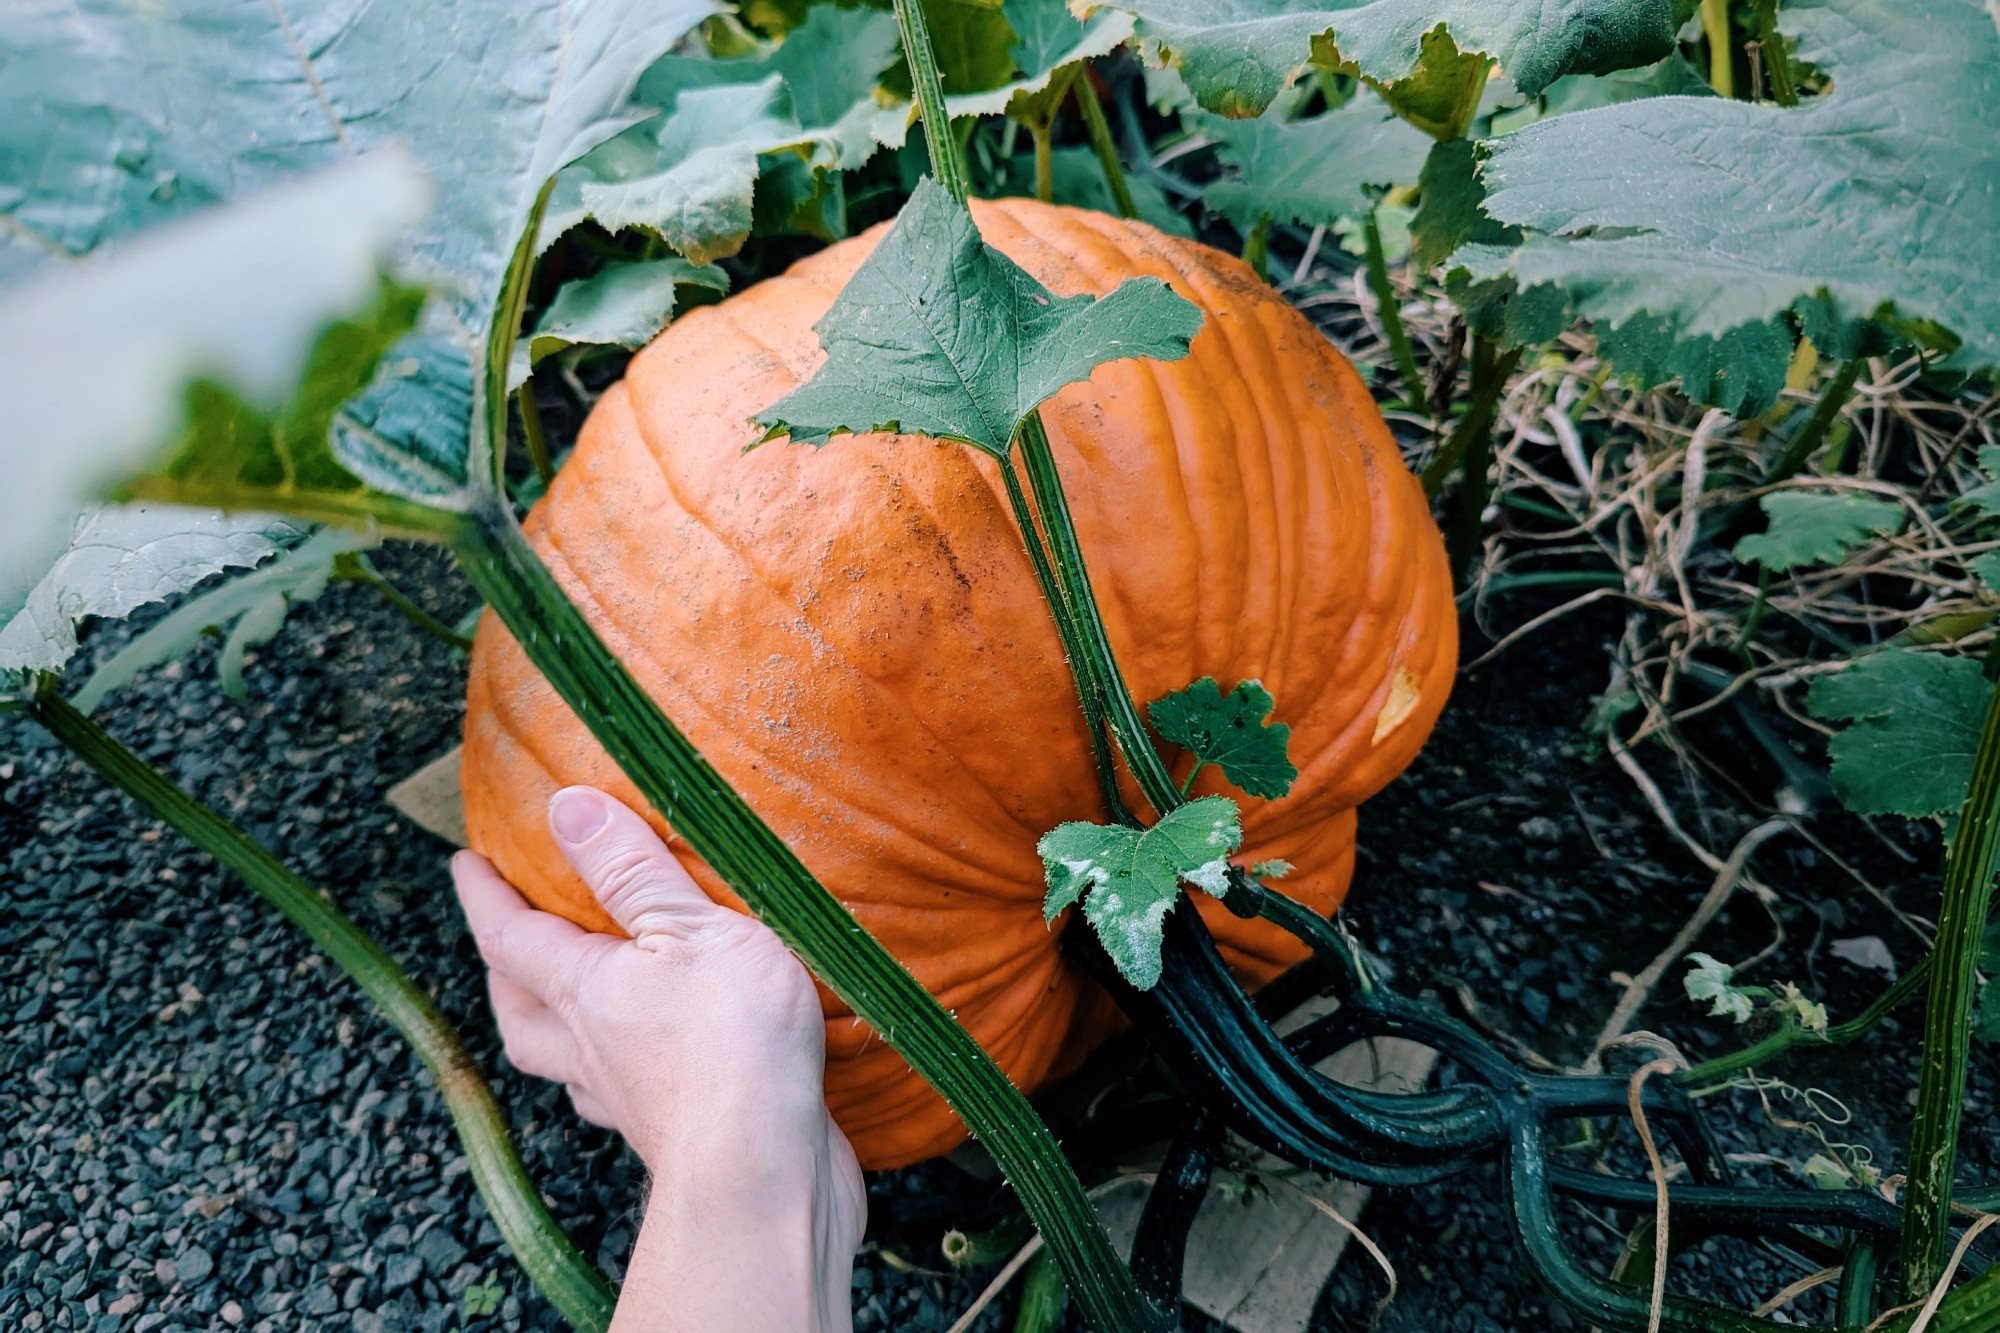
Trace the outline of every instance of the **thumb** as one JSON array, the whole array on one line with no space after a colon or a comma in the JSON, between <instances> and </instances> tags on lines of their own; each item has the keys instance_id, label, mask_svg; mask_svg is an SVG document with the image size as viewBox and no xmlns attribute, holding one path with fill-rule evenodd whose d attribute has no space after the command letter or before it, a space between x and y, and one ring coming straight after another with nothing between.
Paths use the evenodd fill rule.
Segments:
<instances>
[{"instance_id":1,"label":"thumb","mask_svg":"<svg viewBox=\"0 0 2000 1333\"><path fill-rule=\"evenodd\" d=\"M548 813L551 832L566 858L617 924L642 945L649 937L688 938L704 926L720 908L706 896L643 818L619 801L596 789L578 786L560 789L550 801Z\"/></svg>"}]
</instances>

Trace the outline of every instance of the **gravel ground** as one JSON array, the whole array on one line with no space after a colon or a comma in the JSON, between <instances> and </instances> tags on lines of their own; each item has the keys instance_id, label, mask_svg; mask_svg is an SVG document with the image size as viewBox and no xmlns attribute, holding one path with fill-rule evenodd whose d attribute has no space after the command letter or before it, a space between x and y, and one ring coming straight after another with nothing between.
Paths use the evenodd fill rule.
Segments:
<instances>
[{"instance_id":1,"label":"gravel ground","mask_svg":"<svg viewBox=\"0 0 2000 1333\"><path fill-rule=\"evenodd\" d=\"M562 1327L500 1249L422 1069L330 964L243 888L93 778L21 718L0 718L0 1063L0 1328L511 1331ZM1616 995L1610 974L1641 967L1687 916L1708 878L1581 735L1613 625L1581 618L1465 682L1417 768L1367 810L1352 922L1408 989L1463 993L1488 1023L1561 1062L1580 1058ZM220 694L205 655L148 676L102 711L107 726L325 888L435 992L493 1074L530 1167L573 1235L615 1277L633 1238L642 1173L616 1140L573 1119L555 1087L515 1075L499 1062L476 961L449 897L442 845L406 827L381 799L388 786L455 742L463 665L446 646L415 635L367 589L337 584L256 656L243 704ZM1379 1327L1392 1333L1541 1333L1580 1327L1519 1273L1491 1169L1441 1187L1381 1193L1365 1223L1399 1268L1402 1291ZM854 1275L859 1330L943 1330L989 1275L934 1273L937 1235L992 1206L992 1189L940 1164L874 1179L873 1239ZM1759 853L1758 874L1778 889L1786 942L1749 980L1797 980L1844 1017L1881 984L1828 953L1830 940L1876 933L1907 963L1914 945L1847 876L1795 838ZM1853 1115L1842 1137L1896 1169L1914 1076L1915 1011L1844 1054L1787 1064L1786 1076L1836 1089ZM1921 834L1828 817L1817 826L1840 853L1918 912L1934 892L1935 847ZM1736 1243L1710 1242L1674 1270L1687 1288L1754 1302L1793 1276ZM1819 1145L1769 1122L1750 1095L1712 1099L1731 1149L1799 1162ZM1698 1014L1669 983L1640 1020L1699 1056L1727 1050L1742 1038ZM449 619L470 597L433 552L390 550L380 563ZM1364 1328L1383 1285L1368 1265L1350 1260L1321 1298L1320 1329ZM1771 917L1745 897L1700 942L1725 960L1753 955L1771 939ZM1693 803L1657 751L1647 757L1690 826L1724 847L1754 814ZM1694 732L1753 797L1775 789L1746 740L1718 721ZM1575 1214L1578 1249L1608 1264L1629 1221ZM1991 1113L1994 1066L1978 1055L1968 1126ZM1966 1176L1991 1178L1991 1144L1968 1142ZM1633 1171L1631 1137L1611 1135L1605 1159ZM123 629L94 636L86 658L115 648ZM1009 1327L1005 1301L980 1326Z\"/></svg>"}]
</instances>

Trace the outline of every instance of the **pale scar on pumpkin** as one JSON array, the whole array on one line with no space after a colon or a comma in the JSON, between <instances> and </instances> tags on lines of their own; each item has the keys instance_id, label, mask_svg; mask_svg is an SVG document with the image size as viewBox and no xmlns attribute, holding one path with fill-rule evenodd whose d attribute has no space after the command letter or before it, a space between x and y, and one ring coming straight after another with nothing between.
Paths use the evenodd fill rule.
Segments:
<instances>
[{"instance_id":1,"label":"pale scar on pumpkin","mask_svg":"<svg viewBox=\"0 0 2000 1333\"><path fill-rule=\"evenodd\" d=\"M1371 744L1379 744L1408 720L1421 698L1420 678L1406 666L1398 666L1392 681L1388 696L1378 714Z\"/></svg>"}]
</instances>

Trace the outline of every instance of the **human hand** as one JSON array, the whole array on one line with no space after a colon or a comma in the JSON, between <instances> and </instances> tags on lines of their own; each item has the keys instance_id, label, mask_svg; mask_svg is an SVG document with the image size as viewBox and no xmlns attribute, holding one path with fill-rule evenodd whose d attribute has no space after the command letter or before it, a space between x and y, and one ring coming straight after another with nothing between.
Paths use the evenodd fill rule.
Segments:
<instances>
[{"instance_id":1,"label":"human hand","mask_svg":"<svg viewBox=\"0 0 2000 1333\"><path fill-rule=\"evenodd\" d=\"M451 863L460 900L489 973L490 993L508 1059L520 1070L564 1083L584 1118L620 1130L654 1175L653 1195L619 1308L620 1324L645 1317L627 1312L651 1290L675 1329L761 1329L754 1306L770 1303L771 1329L830 1329L847 1327L848 1275L865 1219L865 1195L854 1153L825 1109L823 1020L815 988L803 966L763 923L711 902L638 814L602 792L576 786L556 793L549 807L550 828L568 860L630 939L592 933L529 906L484 857L466 851ZM800 1283L815 1308L808 1320L788 1305ZM774 1279L793 1259L803 1266L798 1285ZM811 1253L788 1256L785 1248L804 1238Z\"/></svg>"}]
</instances>

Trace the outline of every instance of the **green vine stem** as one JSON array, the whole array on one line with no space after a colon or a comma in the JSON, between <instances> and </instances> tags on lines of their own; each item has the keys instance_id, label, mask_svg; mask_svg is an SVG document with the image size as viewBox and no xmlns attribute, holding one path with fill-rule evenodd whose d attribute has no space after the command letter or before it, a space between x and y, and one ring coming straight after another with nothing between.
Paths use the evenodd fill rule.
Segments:
<instances>
[{"instance_id":1,"label":"green vine stem","mask_svg":"<svg viewBox=\"0 0 2000 1333\"><path fill-rule=\"evenodd\" d=\"M1735 96L1734 73L1734 53L1728 0L1701 0L1700 17L1708 48L1710 83L1719 97L1728 98Z\"/></svg>"},{"instance_id":2,"label":"green vine stem","mask_svg":"<svg viewBox=\"0 0 2000 1333\"><path fill-rule=\"evenodd\" d=\"M95 772L224 865L301 930L348 974L423 1060L437 1082L467 1155L474 1181L498 1229L534 1284L574 1328L599 1333L609 1328L616 1293L550 1214L512 1144L504 1115L453 1027L396 962L326 898L218 813L186 794L57 693L46 678L29 708L36 719Z\"/></svg>"},{"instance_id":3,"label":"green vine stem","mask_svg":"<svg viewBox=\"0 0 2000 1333\"><path fill-rule=\"evenodd\" d=\"M1778 459L1774 461L1762 480L1762 485L1769 486L1788 480L1799 472L1824 440L1839 412L1851 396L1863 363L1859 357L1844 362L1825 385L1812 414Z\"/></svg>"},{"instance_id":4,"label":"green vine stem","mask_svg":"<svg viewBox=\"0 0 2000 1333\"><path fill-rule=\"evenodd\" d=\"M1996 861L2000 861L2000 688L1991 693L1967 796L1945 865L1944 887L1935 940L1915 1115L1908 1154L1906 1204L1901 1253L1904 1300L1922 1300L1943 1274L1951 1239L1953 1176L1962 1117L1978 951L1991 903Z\"/></svg>"},{"instance_id":5,"label":"green vine stem","mask_svg":"<svg viewBox=\"0 0 2000 1333\"><path fill-rule=\"evenodd\" d=\"M1093 674L1106 712L1106 720L1144 796L1161 816L1182 804L1182 794L1156 749L1118 666L1090 580L1055 459L1038 412L1025 418L1016 441L1044 530L1063 599L1054 609L1058 617L1069 616L1084 657L1084 668Z\"/></svg>"},{"instance_id":6,"label":"green vine stem","mask_svg":"<svg viewBox=\"0 0 2000 1333\"><path fill-rule=\"evenodd\" d=\"M378 571L363 552L343 552L335 556L332 577L336 580L359 583L374 589L417 629L463 651L471 651L472 640L438 619L415 602Z\"/></svg>"},{"instance_id":7,"label":"green vine stem","mask_svg":"<svg viewBox=\"0 0 2000 1333\"><path fill-rule=\"evenodd\" d=\"M1378 312L1404 391L1406 401L1420 406L1424 399L1424 379L1418 367L1400 312L1400 305L1387 264L1379 223L1378 210L1370 209L1364 218L1365 259L1368 282L1377 302Z\"/></svg>"},{"instance_id":8,"label":"green vine stem","mask_svg":"<svg viewBox=\"0 0 2000 1333\"><path fill-rule=\"evenodd\" d=\"M1117 146L1087 64L1074 81L1074 94L1089 139L1098 159L1117 214L1120 218L1133 219L1139 215L1122 166Z\"/></svg>"},{"instance_id":9,"label":"green vine stem","mask_svg":"<svg viewBox=\"0 0 2000 1333\"><path fill-rule=\"evenodd\" d=\"M1078 637L1074 619L1057 611L1054 616L1091 739L1094 762L1108 810L1117 822L1128 822L1132 819L1120 789L1116 765L1107 736L1101 686ZM1041 591L1050 608L1063 608L1066 604L1045 544L1040 535L1014 459L1011 455L1001 461L1001 470L1013 514L1019 526Z\"/></svg>"},{"instance_id":10,"label":"green vine stem","mask_svg":"<svg viewBox=\"0 0 2000 1333\"><path fill-rule=\"evenodd\" d=\"M1046 1248L1030 1259L1023 1276L1021 1297L1012 1333L1056 1333L1067 1305L1067 1293L1059 1266L1053 1262Z\"/></svg>"},{"instance_id":11,"label":"green vine stem","mask_svg":"<svg viewBox=\"0 0 2000 1333\"><path fill-rule=\"evenodd\" d=\"M1500 356L1483 384L1475 373L1472 396L1467 409L1420 476L1425 495L1435 498L1471 448L1476 438L1487 437L1508 378L1520 361L1523 349L1516 348ZM1481 343L1492 348L1491 341L1475 335L1475 372Z\"/></svg>"},{"instance_id":12,"label":"green vine stem","mask_svg":"<svg viewBox=\"0 0 2000 1333\"><path fill-rule=\"evenodd\" d=\"M1934 957L1928 956L1900 976L1854 1018L1817 1032L1800 1027L1789 1014L1778 1029L1742 1050L1692 1066L1671 1076L1684 1087L1698 1089L1769 1061L1795 1047L1839 1045L1855 1040L1871 1030L1888 1014L1924 990L1931 974Z\"/></svg>"},{"instance_id":13,"label":"green vine stem","mask_svg":"<svg viewBox=\"0 0 2000 1333\"><path fill-rule=\"evenodd\" d=\"M544 488L554 481L554 469L538 404L531 377L518 388L517 397L524 438L534 471Z\"/></svg>"},{"instance_id":14,"label":"green vine stem","mask_svg":"<svg viewBox=\"0 0 2000 1333\"><path fill-rule=\"evenodd\" d=\"M1268 281L1270 215L1261 215L1244 239L1241 254L1242 261L1251 268L1260 281Z\"/></svg>"},{"instance_id":15,"label":"green vine stem","mask_svg":"<svg viewBox=\"0 0 2000 1333\"><path fill-rule=\"evenodd\" d=\"M961 148L949 131L950 120L928 28L916 0L895 0L894 6L906 60L912 75L913 91L924 128L934 173L940 185L956 200L964 204L970 195Z\"/></svg>"},{"instance_id":16,"label":"green vine stem","mask_svg":"<svg viewBox=\"0 0 2000 1333\"><path fill-rule=\"evenodd\" d=\"M494 496L483 510L457 523L449 542L467 574L537 667L653 806L817 975L946 1099L995 1158L1053 1253L1094 1327L1109 1333L1158 1329L1164 1318L1146 1302L1112 1248L1093 1208L1047 1127L988 1054L811 873L703 757L622 666L544 567L510 514Z\"/></svg>"},{"instance_id":17,"label":"green vine stem","mask_svg":"<svg viewBox=\"0 0 2000 1333\"><path fill-rule=\"evenodd\" d=\"M1761 50L1773 100L1786 107L1796 106L1798 99L1796 86L1782 36L1777 25L1778 0L1755 0L1758 25L1758 44Z\"/></svg>"}]
</instances>

